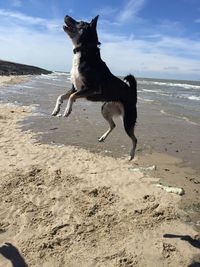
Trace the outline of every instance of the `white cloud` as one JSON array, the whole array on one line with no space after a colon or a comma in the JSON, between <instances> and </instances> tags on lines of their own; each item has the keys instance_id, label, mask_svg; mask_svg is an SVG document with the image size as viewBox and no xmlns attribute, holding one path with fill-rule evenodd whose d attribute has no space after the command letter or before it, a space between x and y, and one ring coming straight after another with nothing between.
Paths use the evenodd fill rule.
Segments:
<instances>
[{"instance_id":1,"label":"white cloud","mask_svg":"<svg viewBox=\"0 0 200 267\"><path fill-rule=\"evenodd\" d=\"M71 49L72 51L71 45L64 33L60 35L53 33L39 33L35 31L30 32L20 27L17 27L14 32L8 29L0 29L0 37L1 46L0 57L2 59L13 61L21 63L29 64L45 68L52 70L63 70L68 71L71 66L71 55L72 57Z\"/></svg>"},{"instance_id":2,"label":"white cloud","mask_svg":"<svg viewBox=\"0 0 200 267\"><path fill-rule=\"evenodd\" d=\"M13 19L14 22L14 19L16 24L20 22L22 22L31 25L37 25L44 26L49 29L53 29L59 27L59 21L55 20L49 20L42 18L38 17L34 17L26 15L20 12L12 11L10 10L0 9L0 16L8 21ZM24 26L26 26L25 24Z\"/></svg>"},{"instance_id":3,"label":"white cloud","mask_svg":"<svg viewBox=\"0 0 200 267\"><path fill-rule=\"evenodd\" d=\"M118 18L118 22L119 20L122 24L123 23L131 19L133 19L142 8L144 6L145 0L129 0L122 10L120 12Z\"/></svg>"},{"instance_id":4,"label":"white cloud","mask_svg":"<svg viewBox=\"0 0 200 267\"><path fill-rule=\"evenodd\" d=\"M199 41L192 40L187 38L179 38L167 36L161 36L160 40L155 44L155 48L158 49L165 49L166 52L170 53L180 54L180 53L191 56L196 55L198 59L199 58L200 52L200 45Z\"/></svg>"},{"instance_id":5,"label":"white cloud","mask_svg":"<svg viewBox=\"0 0 200 267\"><path fill-rule=\"evenodd\" d=\"M19 12L15 12L8 10L0 9L0 41L1 45L0 54L0 59L2 59L28 64L39 66L49 69L56 70L67 70L70 68L71 62L69 59L71 55L70 51L72 50L68 39L62 29L62 24L54 20L47 20L43 18L37 17L28 16L24 14ZM42 31L38 29L38 26L43 26L44 28Z\"/></svg>"},{"instance_id":6,"label":"white cloud","mask_svg":"<svg viewBox=\"0 0 200 267\"><path fill-rule=\"evenodd\" d=\"M28 16L23 14L19 12L12 11L3 9L0 9L0 15L8 18L12 18L31 24L38 24L45 23L46 21L45 19L34 17Z\"/></svg>"},{"instance_id":7,"label":"white cloud","mask_svg":"<svg viewBox=\"0 0 200 267\"><path fill-rule=\"evenodd\" d=\"M153 41L136 39L132 39L125 36L116 36L112 37L111 33L109 37L108 33L101 32L100 36L100 40L104 40L102 47L102 54L104 58L113 72L119 74L134 73L138 76L156 77L165 78L196 79L200 79L199 71L198 71L200 63L199 52L199 42L192 41L187 39L169 38L166 43L166 47L161 46L162 40L166 38L162 37ZM196 57L195 59L184 57L174 53L169 53L169 48L177 49L177 52L180 48L181 44L181 49L185 48L190 49L189 45L193 45L193 47L196 47L192 53L196 53ZM184 47L182 44L182 41L184 43Z\"/></svg>"},{"instance_id":8,"label":"white cloud","mask_svg":"<svg viewBox=\"0 0 200 267\"><path fill-rule=\"evenodd\" d=\"M95 14L100 14L98 15L106 16L116 13L118 10L118 8L116 8L109 6L105 6L107 7L104 7L100 9L94 11Z\"/></svg>"}]
</instances>

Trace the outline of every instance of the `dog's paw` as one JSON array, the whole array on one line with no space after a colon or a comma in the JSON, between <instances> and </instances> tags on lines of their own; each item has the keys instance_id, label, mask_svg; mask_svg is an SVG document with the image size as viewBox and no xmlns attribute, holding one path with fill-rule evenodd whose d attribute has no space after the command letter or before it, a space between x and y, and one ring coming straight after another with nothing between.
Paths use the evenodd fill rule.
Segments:
<instances>
[{"instance_id":1,"label":"dog's paw","mask_svg":"<svg viewBox=\"0 0 200 267\"><path fill-rule=\"evenodd\" d=\"M54 116L56 116L59 112L59 110L54 110L51 115Z\"/></svg>"},{"instance_id":2,"label":"dog's paw","mask_svg":"<svg viewBox=\"0 0 200 267\"><path fill-rule=\"evenodd\" d=\"M128 158L128 161L132 161L134 159L134 155L130 155Z\"/></svg>"},{"instance_id":3,"label":"dog's paw","mask_svg":"<svg viewBox=\"0 0 200 267\"><path fill-rule=\"evenodd\" d=\"M68 110L64 112L63 117L68 117L70 115L71 111L72 110Z\"/></svg>"},{"instance_id":4,"label":"dog's paw","mask_svg":"<svg viewBox=\"0 0 200 267\"><path fill-rule=\"evenodd\" d=\"M100 142L104 142L108 135L107 133L103 134L98 140Z\"/></svg>"},{"instance_id":5,"label":"dog's paw","mask_svg":"<svg viewBox=\"0 0 200 267\"><path fill-rule=\"evenodd\" d=\"M106 137L101 136L103 137L98 138L99 143L100 142L104 142L105 138Z\"/></svg>"}]
</instances>

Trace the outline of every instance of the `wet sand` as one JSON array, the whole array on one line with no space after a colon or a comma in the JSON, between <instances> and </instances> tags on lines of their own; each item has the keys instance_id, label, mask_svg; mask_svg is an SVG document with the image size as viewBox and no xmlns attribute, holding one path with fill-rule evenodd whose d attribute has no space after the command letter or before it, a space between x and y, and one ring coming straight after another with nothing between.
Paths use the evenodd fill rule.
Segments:
<instances>
[{"instance_id":1,"label":"wet sand","mask_svg":"<svg viewBox=\"0 0 200 267\"><path fill-rule=\"evenodd\" d=\"M31 266L155 266L155 262L160 266L187 266L193 262L199 263L198 253L199 249L199 221L198 217L199 189L199 173L186 164L181 159L168 154L155 152L155 148L146 141L147 135L141 128L139 134L139 128L145 121L138 123L137 134L144 143L143 147L139 145L135 161L129 162L124 158L129 144L128 137L125 144L123 135L119 135L122 128L116 129L105 144L97 144L96 139L106 128L96 126L99 122L95 114L89 115L90 109L84 110L86 106L80 103L68 119L60 118L48 118L41 116L39 129L38 115L28 118L32 114L31 107L20 107L4 104L0 104L0 144L1 148L0 161L0 171L1 175L0 184L0 200L3 204L0 208L0 266L10 266L10 261L3 256L5 251L9 254L13 249L12 245L2 246L6 242L10 242L21 253L17 255ZM63 144L61 136L74 137L73 142L75 146L78 139L88 147L95 140L94 152L72 146L57 146L58 143ZM159 182L184 188L185 194L181 196L166 192L154 185ZM115 158L112 149L117 148L116 144L121 146L122 154ZM41 142L45 135L45 131L52 133L51 141ZM159 140L159 130L154 124L152 128L157 134L154 141ZM153 165L157 166L153 170L143 169ZM22 131L23 122L30 123L25 125L26 131ZM172 146L176 155L180 153L175 151L176 143ZM33 133L33 123L38 123ZM180 209L181 204L188 212ZM37 135L40 129L42 135ZM82 111L77 113L78 107ZM95 116L96 122L92 123ZM152 138L150 133L147 138Z\"/></svg>"},{"instance_id":2,"label":"wet sand","mask_svg":"<svg viewBox=\"0 0 200 267\"><path fill-rule=\"evenodd\" d=\"M16 84L18 84L28 79L28 75L17 76L13 75L11 76L0 76L0 87L7 85Z\"/></svg>"},{"instance_id":3,"label":"wet sand","mask_svg":"<svg viewBox=\"0 0 200 267\"><path fill-rule=\"evenodd\" d=\"M40 115L29 118L23 123L23 129L27 129L31 128L36 133L41 132L38 136L38 140L47 143L51 143L69 145L73 145L86 148L93 152L97 152L115 157L127 157L131 148L131 143L129 137L125 134L121 118L116 118L115 121L117 126L103 143L98 143L98 138L108 129L108 125L101 115L101 104L97 103L90 103L88 106L86 101L77 101L74 105L73 111L68 118L49 117L55 103L56 96L47 109L44 103L40 103L44 109L48 111L45 115ZM199 161L200 155L199 137L200 126L196 125L192 125L179 119L168 116L164 116L158 111L157 107L139 102L138 107L138 121L135 130L136 135L138 139L137 154L143 154L155 151L168 154L183 159L184 165L196 169L199 173L200 169ZM66 106L63 103L63 108Z\"/></svg>"}]
</instances>

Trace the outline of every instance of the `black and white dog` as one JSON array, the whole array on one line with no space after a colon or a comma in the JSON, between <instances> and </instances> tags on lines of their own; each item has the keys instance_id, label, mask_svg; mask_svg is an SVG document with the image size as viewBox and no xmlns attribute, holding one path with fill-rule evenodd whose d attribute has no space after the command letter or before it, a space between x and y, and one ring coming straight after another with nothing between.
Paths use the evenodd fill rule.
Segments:
<instances>
[{"instance_id":1,"label":"black and white dog","mask_svg":"<svg viewBox=\"0 0 200 267\"><path fill-rule=\"evenodd\" d=\"M72 88L65 94L59 96L57 100L55 108L52 114L54 117L59 113L60 107L64 100L69 99L66 109L63 116L67 117L71 113L73 104L77 98L85 98L91 101L100 101L105 102L102 107L102 116L108 121L110 128L99 139L100 142L105 140L109 133L114 129L115 125L113 117L117 115L122 115L125 130L132 141L132 147L130 153L130 160L134 158L137 140L134 134L134 128L137 117L137 111L136 107L137 99L137 83L133 75L128 75L123 79L128 82L128 84L123 81L112 74L105 63L101 58L99 46L100 44L98 38L96 29L98 17L97 15L90 23L82 21L79 22L67 15L64 20L65 22L64 30L68 35L72 41L74 54L71 73Z\"/></svg>"}]
</instances>

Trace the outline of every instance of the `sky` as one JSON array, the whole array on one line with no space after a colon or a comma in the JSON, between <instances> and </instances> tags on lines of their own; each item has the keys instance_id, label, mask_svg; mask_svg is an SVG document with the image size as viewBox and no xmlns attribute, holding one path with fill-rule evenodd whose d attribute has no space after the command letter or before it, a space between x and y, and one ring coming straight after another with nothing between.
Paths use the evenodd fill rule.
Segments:
<instances>
[{"instance_id":1,"label":"sky","mask_svg":"<svg viewBox=\"0 0 200 267\"><path fill-rule=\"evenodd\" d=\"M99 19L97 27L100 42L102 43L101 48L101 54L102 58L107 64L111 71L116 75L123 75L131 73L138 77L192 80L200 80L200 0L102 0L100 1L88 0L0 0L0 59L38 66L51 70L64 71L70 71L73 53L72 52L72 43L62 29L64 16L69 15L78 20L91 21L94 16L99 15Z\"/></svg>"}]
</instances>

